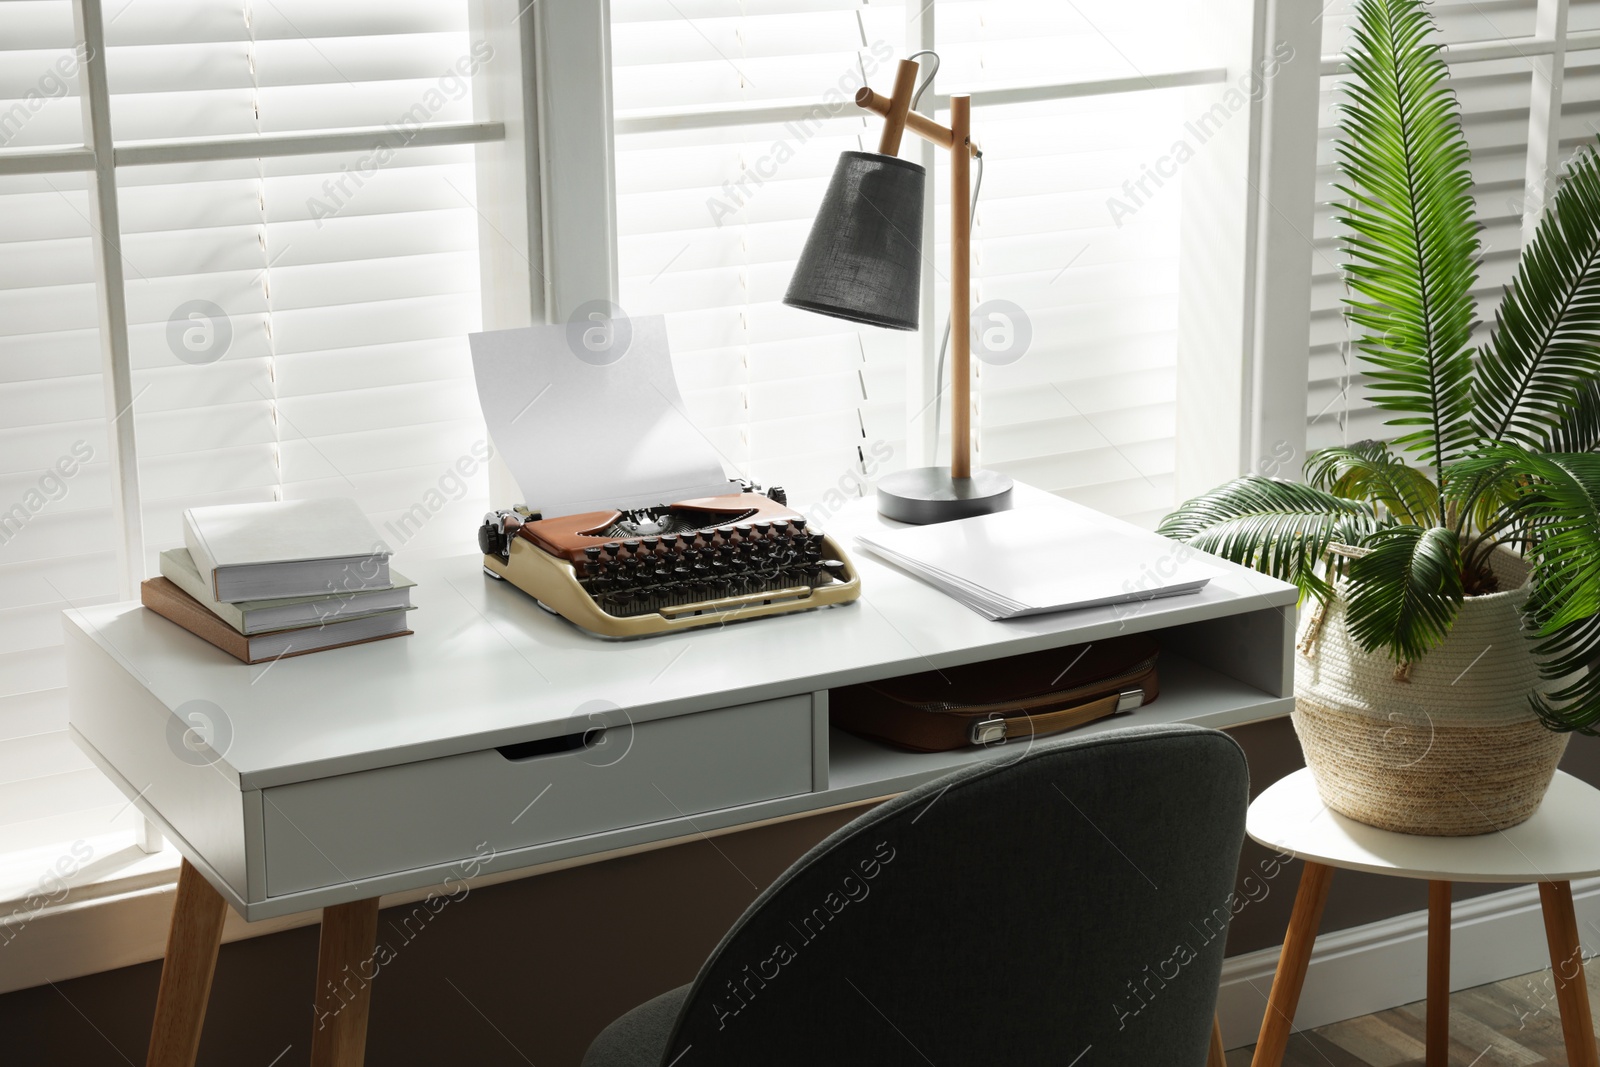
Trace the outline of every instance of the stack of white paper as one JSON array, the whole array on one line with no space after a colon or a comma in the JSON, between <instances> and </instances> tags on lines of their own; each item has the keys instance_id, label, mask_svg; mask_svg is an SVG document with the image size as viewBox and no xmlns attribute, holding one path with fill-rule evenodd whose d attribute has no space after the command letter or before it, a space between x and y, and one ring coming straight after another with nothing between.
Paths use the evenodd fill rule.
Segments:
<instances>
[{"instance_id":1,"label":"stack of white paper","mask_svg":"<svg viewBox=\"0 0 1600 1067\"><path fill-rule=\"evenodd\" d=\"M1114 520L1083 518L1061 508L1023 508L950 522L882 531L857 536L862 547L924 580L991 620L1138 601L1196 592L1209 581L1214 569L1191 559L1194 551L1169 539Z\"/></svg>"}]
</instances>

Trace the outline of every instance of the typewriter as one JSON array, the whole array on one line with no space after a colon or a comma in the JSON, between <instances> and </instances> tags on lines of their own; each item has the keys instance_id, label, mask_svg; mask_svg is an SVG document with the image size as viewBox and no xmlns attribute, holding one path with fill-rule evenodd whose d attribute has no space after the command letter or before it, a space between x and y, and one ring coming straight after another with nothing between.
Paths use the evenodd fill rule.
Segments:
<instances>
[{"instance_id":1,"label":"typewriter","mask_svg":"<svg viewBox=\"0 0 1600 1067\"><path fill-rule=\"evenodd\" d=\"M766 491L742 481L741 491L650 507L574 514L548 519L522 508L487 513L478 533L485 572L520 587L542 606L588 632L608 638L639 637L823 607L856 600L861 590L858 575L841 547L788 506L781 488Z\"/></svg>"}]
</instances>

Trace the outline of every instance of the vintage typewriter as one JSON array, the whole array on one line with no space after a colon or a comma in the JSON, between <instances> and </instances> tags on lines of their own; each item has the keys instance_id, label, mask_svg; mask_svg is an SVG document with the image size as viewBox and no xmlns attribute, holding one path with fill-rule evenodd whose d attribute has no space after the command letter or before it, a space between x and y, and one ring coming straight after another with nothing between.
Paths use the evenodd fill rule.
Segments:
<instances>
[{"instance_id":1,"label":"vintage typewriter","mask_svg":"<svg viewBox=\"0 0 1600 1067\"><path fill-rule=\"evenodd\" d=\"M609 638L637 637L846 603L859 597L860 580L842 548L788 506L781 488L764 492L743 481L741 491L658 506L567 515L546 519L524 508L489 512L478 532L486 572L529 593L541 605L587 631Z\"/></svg>"}]
</instances>

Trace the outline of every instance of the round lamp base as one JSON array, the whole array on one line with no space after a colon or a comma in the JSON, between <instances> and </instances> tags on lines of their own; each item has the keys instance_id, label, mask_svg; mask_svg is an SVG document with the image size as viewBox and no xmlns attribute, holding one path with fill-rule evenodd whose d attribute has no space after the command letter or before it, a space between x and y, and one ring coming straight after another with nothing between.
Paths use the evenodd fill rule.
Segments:
<instances>
[{"instance_id":1,"label":"round lamp base","mask_svg":"<svg viewBox=\"0 0 1600 1067\"><path fill-rule=\"evenodd\" d=\"M891 520L919 525L943 522L1011 509L1013 480L1008 476L991 470L977 470L968 478L953 478L948 467L924 467L897 472L880 479L876 490L879 514Z\"/></svg>"}]
</instances>

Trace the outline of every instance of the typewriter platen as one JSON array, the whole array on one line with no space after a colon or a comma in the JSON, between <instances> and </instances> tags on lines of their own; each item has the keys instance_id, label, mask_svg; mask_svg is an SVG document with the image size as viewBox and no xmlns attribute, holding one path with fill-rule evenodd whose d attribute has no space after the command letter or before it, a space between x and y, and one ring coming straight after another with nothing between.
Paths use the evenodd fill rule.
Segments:
<instances>
[{"instance_id":1,"label":"typewriter platen","mask_svg":"<svg viewBox=\"0 0 1600 1067\"><path fill-rule=\"evenodd\" d=\"M860 596L860 580L842 547L788 507L779 488L764 494L745 482L744 491L631 510L590 512L545 519L524 509L488 513L478 533L486 572L513 584L582 629L607 638L637 637L846 603Z\"/></svg>"}]
</instances>

